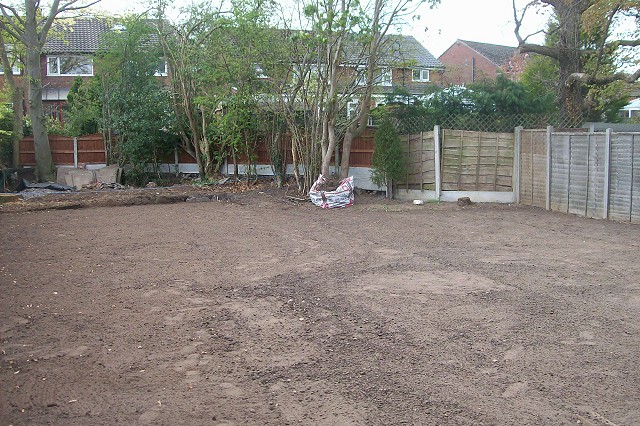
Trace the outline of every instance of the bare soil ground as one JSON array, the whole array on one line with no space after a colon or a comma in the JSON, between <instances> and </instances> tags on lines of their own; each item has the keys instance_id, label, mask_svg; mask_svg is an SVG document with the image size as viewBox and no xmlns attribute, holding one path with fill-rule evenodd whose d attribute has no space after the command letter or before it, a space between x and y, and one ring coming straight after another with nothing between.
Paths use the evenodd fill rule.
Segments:
<instances>
[{"instance_id":1,"label":"bare soil ground","mask_svg":"<svg viewBox=\"0 0 640 426\"><path fill-rule=\"evenodd\" d=\"M243 192L226 187L200 190L181 188L50 196L0 207L0 424L111 425L115 424L264 425L492 425L632 425L640 422L640 226L587 219L518 206L389 203L369 194L356 195L356 204L348 209L324 210L285 198L283 193L266 187Z\"/></svg>"}]
</instances>

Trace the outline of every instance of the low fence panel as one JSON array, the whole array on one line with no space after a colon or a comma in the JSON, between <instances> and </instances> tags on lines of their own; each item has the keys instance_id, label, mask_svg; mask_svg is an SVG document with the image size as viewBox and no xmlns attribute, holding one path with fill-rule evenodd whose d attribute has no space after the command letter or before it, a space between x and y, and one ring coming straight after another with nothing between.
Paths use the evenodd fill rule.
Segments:
<instances>
[{"instance_id":1,"label":"low fence panel","mask_svg":"<svg viewBox=\"0 0 640 426\"><path fill-rule=\"evenodd\" d=\"M99 133L92 135L88 135L77 138L77 162L88 164L102 164L106 163L106 157L103 138ZM74 138L57 135L49 135L49 144L51 151L53 161L55 165L74 165L76 160L74 154ZM36 165L34 141L33 136L24 137L20 142L20 165L31 166Z\"/></svg>"},{"instance_id":2,"label":"low fence panel","mask_svg":"<svg viewBox=\"0 0 640 426\"><path fill-rule=\"evenodd\" d=\"M513 133L495 133L445 129L443 133L442 148L442 190L463 191L503 191L508 192L513 190L513 162L515 138Z\"/></svg>"},{"instance_id":3,"label":"low fence panel","mask_svg":"<svg viewBox=\"0 0 640 426\"><path fill-rule=\"evenodd\" d=\"M406 177L396 183L398 187L411 190L435 190L436 173L435 172L435 142L434 131L429 132L423 132L411 135L402 136L403 140L403 151L406 161Z\"/></svg>"}]
</instances>

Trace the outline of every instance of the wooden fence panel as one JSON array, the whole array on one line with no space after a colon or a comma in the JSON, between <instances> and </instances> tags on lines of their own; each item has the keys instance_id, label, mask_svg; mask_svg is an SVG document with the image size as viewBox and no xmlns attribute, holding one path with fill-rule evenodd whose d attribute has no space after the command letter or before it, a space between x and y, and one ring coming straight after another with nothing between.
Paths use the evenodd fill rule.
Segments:
<instances>
[{"instance_id":1,"label":"wooden fence panel","mask_svg":"<svg viewBox=\"0 0 640 426\"><path fill-rule=\"evenodd\" d=\"M94 134L80 137L77 139L78 149L78 163L95 164L106 164L106 155L104 141L101 134ZM71 164L73 164L72 160Z\"/></svg>"},{"instance_id":2,"label":"wooden fence panel","mask_svg":"<svg viewBox=\"0 0 640 426\"><path fill-rule=\"evenodd\" d=\"M549 175L550 195L549 206L551 210L595 218L605 218L636 223L640 223L640 133L617 133L551 132L551 170ZM546 134L542 132L521 131L521 147L520 202L524 204L545 207L546 192L538 191L539 196L534 196L534 187L545 188L547 184L546 167L546 151L541 148L540 161L535 165L535 146L546 147Z\"/></svg>"},{"instance_id":3,"label":"wooden fence panel","mask_svg":"<svg viewBox=\"0 0 640 426\"><path fill-rule=\"evenodd\" d=\"M546 139L546 130L521 130L520 159L520 200L523 204L545 208L546 203L546 183L545 185L547 171L546 160L547 156Z\"/></svg>"},{"instance_id":4,"label":"wooden fence panel","mask_svg":"<svg viewBox=\"0 0 640 426\"><path fill-rule=\"evenodd\" d=\"M442 189L458 191L512 191L513 168L515 137L513 133L494 133L444 129L443 133L442 148Z\"/></svg>"},{"instance_id":5,"label":"wooden fence panel","mask_svg":"<svg viewBox=\"0 0 640 426\"><path fill-rule=\"evenodd\" d=\"M610 192L609 207L609 218L615 220L640 222L638 210L640 184L638 181L640 178L640 160L637 159L640 155L640 139L637 134L620 133L613 135L611 143Z\"/></svg>"},{"instance_id":6,"label":"wooden fence panel","mask_svg":"<svg viewBox=\"0 0 640 426\"><path fill-rule=\"evenodd\" d=\"M604 200L606 192L606 177L607 169L606 164L607 152L606 135L602 134L589 134L588 159L588 165L587 176L588 180L585 216L593 218L603 218L605 215L605 205Z\"/></svg>"},{"instance_id":7,"label":"wooden fence panel","mask_svg":"<svg viewBox=\"0 0 640 426\"><path fill-rule=\"evenodd\" d=\"M398 187L410 190L435 190L435 180L436 176L435 169L435 137L433 131L403 136L403 152L405 156L407 169L405 178L395 183Z\"/></svg>"},{"instance_id":8,"label":"wooden fence panel","mask_svg":"<svg viewBox=\"0 0 640 426\"><path fill-rule=\"evenodd\" d=\"M106 163L106 157L104 143L102 135L97 134L79 137L77 140L78 148L78 163L93 164L102 164ZM55 165L74 165L74 146L73 137L69 137L57 135L49 135L49 144L51 151L53 161ZM32 166L36 164L34 142L33 136L24 137L20 142L20 165Z\"/></svg>"}]
</instances>

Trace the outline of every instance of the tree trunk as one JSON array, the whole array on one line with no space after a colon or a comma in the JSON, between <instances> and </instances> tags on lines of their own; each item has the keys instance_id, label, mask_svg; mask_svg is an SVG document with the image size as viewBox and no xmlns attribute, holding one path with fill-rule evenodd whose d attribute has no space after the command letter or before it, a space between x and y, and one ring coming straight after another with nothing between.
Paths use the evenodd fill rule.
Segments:
<instances>
[{"instance_id":1,"label":"tree trunk","mask_svg":"<svg viewBox=\"0 0 640 426\"><path fill-rule=\"evenodd\" d=\"M569 83L569 76L574 73L581 72L584 65L581 55L580 36L580 32L581 10L586 6L571 4L572 2L558 2L556 9L560 25L558 44L558 60L560 76L560 84L558 88L558 103L561 109L561 113L563 117L574 118L580 117L584 112L583 97L581 93L581 85L576 82Z\"/></svg>"},{"instance_id":2,"label":"tree trunk","mask_svg":"<svg viewBox=\"0 0 640 426\"><path fill-rule=\"evenodd\" d=\"M29 47L26 54L27 60L27 71L29 78L29 115L31 119L34 143L36 162L36 179L40 182L55 180L55 171L47 133L45 124L44 109L42 98L42 88L40 58L40 49Z\"/></svg>"}]
</instances>

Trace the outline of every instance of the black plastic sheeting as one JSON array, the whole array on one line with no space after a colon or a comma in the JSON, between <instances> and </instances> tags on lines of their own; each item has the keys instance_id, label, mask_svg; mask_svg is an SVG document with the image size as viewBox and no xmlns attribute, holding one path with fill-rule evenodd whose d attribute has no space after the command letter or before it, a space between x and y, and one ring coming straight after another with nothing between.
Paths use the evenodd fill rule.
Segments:
<instances>
[{"instance_id":1,"label":"black plastic sheeting","mask_svg":"<svg viewBox=\"0 0 640 426\"><path fill-rule=\"evenodd\" d=\"M47 189L57 191L75 191L75 188L71 186L56 183L52 182L46 182L40 183L30 182L26 179L22 179L22 180L18 186L15 191L20 192L26 189Z\"/></svg>"}]
</instances>

